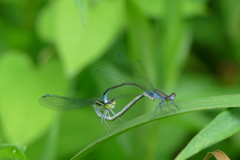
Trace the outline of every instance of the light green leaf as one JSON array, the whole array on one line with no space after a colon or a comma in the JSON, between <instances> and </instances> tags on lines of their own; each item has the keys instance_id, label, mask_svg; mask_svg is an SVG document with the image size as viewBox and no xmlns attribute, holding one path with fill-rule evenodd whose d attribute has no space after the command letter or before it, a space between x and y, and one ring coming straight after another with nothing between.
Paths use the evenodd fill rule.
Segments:
<instances>
[{"instance_id":1,"label":"light green leaf","mask_svg":"<svg viewBox=\"0 0 240 160\"><path fill-rule=\"evenodd\" d=\"M147 14L152 17L158 18L159 17L164 15L164 11L166 10L166 6L167 0L149 0L147 1L131 0L139 6L139 8ZM178 0L181 5L183 6L182 10L184 14L184 16L193 16L202 15L206 13L206 2L208 1L201 1L183 0Z\"/></svg>"},{"instance_id":2,"label":"light green leaf","mask_svg":"<svg viewBox=\"0 0 240 160\"><path fill-rule=\"evenodd\" d=\"M73 1L66 0L62 0L55 3L55 9L56 13L55 22L55 39L56 45L68 76L74 76L90 63L97 59L112 44L114 40L120 32L123 27L124 17L124 1L120 0L108 1L99 1L93 2L89 5L88 10L88 25L84 27L82 23L80 15L76 5Z\"/></svg>"},{"instance_id":3,"label":"light green leaf","mask_svg":"<svg viewBox=\"0 0 240 160\"><path fill-rule=\"evenodd\" d=\"M165 16L162 23L162 29L160 33L159 31L158 37L161 37L161 43L157 42L156 49L157 47L158 53L156 59L157 68L161 71L161 77L157 78L163 81L158 84L162 84L165 88L163 89L169 91L175 86L183 65L185 62L189 53L190 48L192 41L192 34L191 30L188 25L184 20L183 22L184 17L183 10L183 5L182 1L174 0L170 1L166 1L166 5ZM167 65L167 70L166 68Z\"/></svg>"},{"instance_id":4,"label":"light green leaf","mask_svg":"<svg viewBox=\"0 0 240 160\"><path fill-rule=\"evenodd\" d=\"M177 104L181 107L181 109L174 112L168 113L163 112L162 114L157 115L155 119L152 119L154 114L153 112L145 114L129 121L120 126L108 134L101 137L96 140L83 149L76 155L71 159L80 158L84 156L92 150L103 143L104 142L125 132L138 126L145 125L143 124L149 123L156 120L170 116L196 111L212 109L220 108L233 107L239 107L240 105L240 95L227 95L225 96L220 96L207 98L203 99L193 100ZM228 119L227 122L229 122Z\"/></svg>"},{"instance_id":5,"label":"light green leaf","mask_svg":"<svg viewBox=\"0 0 240 160\"><path fill-rule=\"evenodd\" d=\"M27 148L22 146L6 145L0 145L0 160L26 160L26 155L25 157L24 150L26 150L22 148Z\"/></svg>"},{"instance_id":6,"label":"light green leaf","mask_svg":"<svg viewBox=\"0 0 240 160\"><path fill-rule=\"evenodd\" d=\"M54 9L52 4L50 5L46 5L38 14L38 16L36 20L36 27L38 36L43 40L47 42L49 42L53 43L54 37L54 23L53 19L55 18L55 14Z\"/></svg>"},{"instance_id":7,"label":"light green leaf","mask_svg":"<svg viewBox=\"0 0 240 160\"><path fill-rule=\"evenodd\" d=\"M87 0L75 0L75 1L77 5L81 16L82 22L85 28L87 25L87 6L88 8L87 4Z\"/></svg>"},{"instance_id":8,"label":"light green leaf","mask_svg":"<svg viewBox=\"0 0 240 160\"><path fill-rule=\"evenodd\" d=\"M240 131L240 110L239 108L235 108L233 109L228 109L222 112L210 123L193 138L177 157L176 160L179 160L186 159L204 149L231 136L236 133Z\"/></svg>"},{"instance_id":9,"label":"light green leaf","mask_svg":"<svg viewBox=\"0 0 240 160\"><path fill-rule=\"evenodd\" d=\"M135 4L130 1L127 4L128 22L128 37L129 49L135 60L138 58L140 59L144 59L144 63L146 64L147 68L146 70L151 71L147 74L152 75L156 75L155 70L156 66L152 63L152 59L154 59L155 52L153 50L153 38L152 27L150 21L147 17ZM150 79L154 79L156 78L152 78Z\"/></svg>"},{"instance_id":10,"label":"light green leaf","mask_svg":"<svg viewBox=\"0 0 240 160\"><path fill-rule=\"evenodd\" d=\"M150 0L146 1L132 0L132 2L134 2L142 11L146 13L150 16L154 17L158 17L163 15L163 11L165 8L164 4L164 0Z\"/></svg>"},{"instance_id":11,"label":"light green leaf","mask_svg":"<svg viewBox=\"0 0 240 160\"><path fill-rule=\"evenodd\" d=\"M58 63L54 62L49 63L45 65L39 69L34 66L29 58L23 53L15 51L10 51L3 54L0 59L0 96L0 115L2 133L4 138L6 142L13 144L22 144L26 145L31 143L41 136L47 129L50 126L53 116L55 113L41 106L38 101L41 96L45 94L50 93L65 94L68 87L68 82L63 76Z\"/></svg>"}]
</instances>

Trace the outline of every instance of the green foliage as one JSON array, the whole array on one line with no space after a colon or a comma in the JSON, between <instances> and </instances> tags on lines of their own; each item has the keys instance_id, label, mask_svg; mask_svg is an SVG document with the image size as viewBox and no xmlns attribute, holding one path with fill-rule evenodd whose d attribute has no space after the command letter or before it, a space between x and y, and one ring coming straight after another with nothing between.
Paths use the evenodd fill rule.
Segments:
<instances>
[{"instance_id":1,"label":"green foliage","mask_svg":"<svg viewBox=\"0 0 240 160\"><path fill-rule=\"evenodd\" d=\"M111 2L105 1L99 2L89 9L87 13L89 21L87 27L85 23L87 21L86 16L81 13L81 17L74 1L58 1L51 5L46 7L40 16L40 25L44 28L39 28L41 34L44 39L51 39L56 45L59 51L59 55L64 66L66 72L71 78L77 74L91 62L97 59L102 54L103 54L109 44L118 34L120 29L123 28L124 14L123 1L119 0L116 0ZM80 10L84 7L82 3L78 4ZM46 28L46 26L50 28L50 30ZM84 24L83 26L82 21Z\"/></svg>"},{"instance_id":2,"label":"green foliage","mask_svg":"<svg viewBox=\"0 0 240 160\"><path fill-rule=\"evenodd\" d=\"M55 113L46 110L40 107L38 103L39 96L45 93L47 90L52 91L56 91L63 92L67 87L67 81L63 76L60 71L58 62L52 62L38 69L34 67L31 61L25 54L18 51L10 51L2 54L0 62L0 74L1 78L0 82L1 92L1 113L5 113L1 115L1 127L3 131L2 134L6 138L8 143L24 144L26 145L32 143L38 137L43 134L50 125L52 120ZM59 88L57 90L54 88ZM54 82L58 81L58 83Z\"/></svg>"},{"instance_id":3,"label":"green foliage","mask_svg":"<svg viewBox=\"0 0 240 160\"><path fill-rule=\"evenodd\" d=\"M25 156L24 152L26 148L27 147L20 146L4 145L0 145L0 159L3 160L26 160L26 156Z\"/></svg>"},{"instance_id":4,"label":"green foliage","mask_svg":"<svg viewBox=\"0 0 240 160\"><path fill-rule=\"evenodd\" d=\"M182 151L178 156L176 159L185 159L197 153L203 149L208 147L225 139L240 131L240 125L239 116L238 116L240 112L239 108L235 108L237 109L228 109L222 112L210 123L196 135Z\"/></svg>"},{"instance_id":5,"label":"green foliage","mask_svg":"<svg viewBox=\"0 0 240 160\"><path fill-rule=\"evenodd\" d=\"M232 95L228 96L224 96L214 97L203 99L195 100L184 102L179 104L183 109L179 110L174 113L163 113L159 115L154 119L153 118L154 113L145 114L129 121L120 126L115 130L111 131L110 133L106 135L101 137L89 145L72 158L73 159L82 157L105 141L136 127L159 119L184 113L202 110L206 110L220 108L233 107L237 107L240 105L240 95ZM226 110L221 113L194 138L189 144L180 154L176 159L186 159L193 155L199 151L233 135L235 133L240 131L240 117L238 116L240 111L239 108L235 109L230 109ZM219 131L220 127L222 129L220 133Z\"/></svg>"},{"instance_id":6,"label":"green foliage","mask_svg":"<svg viewBox=\"0 0 240 160\"><path fill-rule=\"evenodd\" d=\"M79 152L76 158L91 159L118 159L202 159L210 151L221 150L228 154L231 159L239 158L239 136L239 108L224 109L228 107L240 107L239 95L240 25L240 2L236 0L205 1L201 0L152 0L148 1L130 0L64 0L56 1L36 0L34 1L0 1L0 9L0 135L0 143L5 145L0 145L0 159L70 159ZM47 94L84 98L101 97L102 93L112 84L103 84L100 79L95 79L90 75L91 70L96 68L103 69L115 74L119 74L119 69L114 59L114 54L122 54L133 63L136 59L141 59L150 78L157 88L167 93L176 92L176 104L181 105L181 110L172 111L166 108L167 113L158 113L156 119L152 120L153 112L159 101L154 102L144 99L137 103L125 114L121 118L126 122L122 124L114 122L108 122L114 130L107 135L92 107L88 107L71 112L65 112L57 113L41 106L38 101L41 96ZM116 110L120 110L132 97L117 99ZM116 90L116 95L130 94L136 90ZM26 151L16 145L27 146Z\"/></svg>"}]
</instances>

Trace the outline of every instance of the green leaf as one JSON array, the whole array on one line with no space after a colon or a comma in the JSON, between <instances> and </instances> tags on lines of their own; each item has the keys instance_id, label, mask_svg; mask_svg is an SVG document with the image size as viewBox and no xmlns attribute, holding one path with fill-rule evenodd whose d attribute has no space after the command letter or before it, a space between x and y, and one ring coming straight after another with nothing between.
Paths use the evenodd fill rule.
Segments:
<instances>
[{"instance_id":1,"label":"green leaf","mask_svg":"<svg viewBox=\"0 0 240 160\"><path fill-rule=\"evenodd\" d=\"M227 138L240 131L240 109L238 108L232 108L226 110L222 112L210 123L193 138L177 157L176 160L179 160L186 159L204 149L222 140Z\"/></svg>"},{"instance_id":2,"label":"green leaf","mask_svg":"<svg viewBox=\"0 0 240 160\"><path fill-rule=\"evenodd\" d=\"M158 17L162 15L163 15L163 11L165 7L164 4L164 0L154 0L144 1L132 0L132 2L136 4L142 11L146 13L150 16L154 17Z\"/></svg>"},{"instance_id":3,"label":"green leaf","mask_svg":"<svg viewBox=\"0 0 240 160\"><path fill-rule=\"evenodd\" d=\"M240 48L239 44L240 42L240 33L239 28L240 10L240 1L234 0L232 1L221 1L219 4L220 12L222 13L221 20L222 18L222 23L225 28L224 29L226 32L228 38L229 38L232 51L232 55L236 56L234 58L234 59L238 59L239 62L240 58L240 54L239 56Z\"/></svg>"},{"instance_id":4,"label":"green leaf","mask_svg":"<svg viewBox=\"0 0 240 160\"><path fill-rule=\"evenodd\" d=\"M63 62L67 75L71 77L74 76L90 63L97 59L102 54L106 51L108 47L112 44L114 40L120 32L123 27L124 17L124 1L120 0L108 1L96 1L89 5L88 10L88 25L84 27L81 20L76 4L72 1L67 0L63 0L55 3L54 7L56 15L55 20L55 42L61 58Z\"/></svg>"},{"instance_id":5,"label":"green leaf","mask_svg":"<svg viewBox=\"0 0 240 160\"><path fill-rule=\"evenodd\" d=\"M224 95L226 96L221 96L213 97L202 99L193 100L176 104L181 107L181 109L174 112L168 113L163 112L162 114L157 115L155 119L153 119L154 112L153 114L153 112L145 114L129 121L120 126L108 134L101 137L96 140L83 149L76 155L71 159L80 158L84 156L88 153L95 148L108 140L121 134L129 130L137 127L151 122L159 119L180 114L196 111L214 109L218 108L235 107L239 107L240 105L240 95Z\"/></svg>"},{"instance_id":6,"label":"green leaf","mask_svg":"<svg viewBox=\"0 0 240 160\"><path fill-rule=\"evenodd\" d=\"M7 145L0 145L0 160L26 160L26 157L24 153L26 147L21 146Z\"/></svg>"},{"instance_id":7,"label":"green leaf","mask_svg":"<svg viewBox=\"0 0 240 160\"><path fill-rule=\"evenodd\" d=\"M166 6L165 5L167 1L165 0L149 0L147 1L131 0L139 6L139 8L150 16L156 18L164 15L164 10L166 10ZM206 2L208 1L201 1L183 0L178 1L183 4L183 11L185 16L191 16L191 17L205 14L206 10Z\"/></svg>"},{"instance_id":8,"label":"green leaf","mask_svg":"<svg viewBox=\"0 0 240 160\"><path fill-rule=\"evenodd\" d=\"M158 51L158 54L156 58L157 62L156 61L157 67L162 73L157 75L162 75L158 79L162 79L162 83L159 83L164 85L164 90L170 91L175 85L176 87L176 82L180 75L182 67L186 60L189 53L190 48L192 41L192 32L186 21L182 20L185 18L183 12L183 5L182 1L176 0L166 1L166 15L162 22L163 24L161 32L159 32L158 37L161 37L160 41L156 43L156 47Z\"/></svg>"},{"instance_id":9,"label":"green leaf","mask_svg":"<svg viewBox=\"0 0 240 160\"><path fill-rule=\"evenodd\" d=\"M128 37L129 49L135 60L139 58L140 59L144 59L145 66L149 68L145 69L151 72L147 73L150 75L156 75L156 68L155 64L151 63L154 58L155 53L153 50L152 44L153 42L153 38L152 27L150 22L146 15L133 3L130 1L128 1L126 7L128 15L127 20L128 18ZM154 79L156 78L151 78Z\"/></svg>"},{"instance_id":10,"label":"green leaf","mask_svg":"<svg viewBox=\"0 0 240 160\"><path fill-rule=\"evenodd\" d=\"M86 27L87 25L87 1L85 0L75 0L76 3L78 7L82 20L83 25Z\"/></svg>"},{"instance_id":11,"label":"green leaf","mask_svg":"<svg viewBox=\"0 0 240 160\"><path fill-rule=\"evenodd\" d=\"M55 14L53 6L53 4L45 6L38 14L38 18L37 16L36 23L37 33L39 37L43 40L47 42L49 42L53 43L54 39L54 23L53 19L55 18Z\"/></svg>"},{"instance_id":12,"label":"green leaf","mask_svg":"<svg viewBox=\"0 0 240 160\"><path fill-rule=\"evenodd\" d=\"M54 61L46 64L42 67L38 68L34 66L29 58L24 53L16 51L10 51L3 53L0 59L0 91L0 95L1 131L5 141L12 144L23 144L25 145L30 144L41 136L48 128L50 126L55 113L43 107L39 104L38 99L43 95L48 93L65 94L68 87L68 81L64 78L58 62Z\"/></svg>"}]
</instances>

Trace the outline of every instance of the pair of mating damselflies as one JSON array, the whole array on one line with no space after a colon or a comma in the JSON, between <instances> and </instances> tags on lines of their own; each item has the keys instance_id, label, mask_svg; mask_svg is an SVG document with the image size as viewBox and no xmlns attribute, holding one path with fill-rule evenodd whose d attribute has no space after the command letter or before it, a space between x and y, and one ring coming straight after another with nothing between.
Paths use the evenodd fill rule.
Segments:
<instances>
[{"instance_id":1,"label":"pair of mating damselflies","mask_svg":"<svg viewBox=\"0 0 240 160\"><path fill-rule=\"evenodd\" d=\"M157 110L159 109L163 112L163 107L167 102L167 107L171 110L169 103L173 105L179 109L179 107L174 103L174 99L176 95L174 92L168 95L163 92L159 90L154 88L143 67L140 60L138 60L136 65L141 68L144 74L143 74L126 60L122 55L118 54L116 55L117 61L121 68L126 71L130 71L135 79L134 81L130 80L126 80L108 72L99 69L93 70L93 75L104 77L117 80L119 84L107 89L103 94L102 100L98 100L101 98L96 98L85 100L66 97L48 94L41 97L40 102L43 105L49 108L57 110L67 110L78 109L84 107L88 105L92 105L97 115L101 118L101 122L104 127L109 131L111 130L110 126L107 124L106 120L113 121L121 116L129 109L139 100L145 96L151 100L157 99L161 100L161 101L155 110L154 117L155 118ZM113 109L115 106L116 102L114 99L108 100L107 96L110 91L120 87L124 86L129 85L135 86L143 90L143 93L137 96L125 106L122 110L117 113L114 113Z\"/></svg>"},{"instance_id":2,"label":"pair of mating damselflies","mask_svg":"<svg viewBox=\"0 0 240 160\"><path fill-rule=\"evenodd\" d=\"M116 102L115 99L107 100L98 100L102 98L82 99L80 99L67 97L55 95L51 95L49 94L45 95L40 98L40 103L46 107L50 108L51 109L63 111L68 110L72 110L81 108L87 106L92 105L97 115L101 118L101 122L102 124L108 131L108 133L111 129L106 120L113 121L121 116L129 109L139 100L143 97L146 97L152 100L154 98L150 96L144 92L144 93L141 94L137 96L125 106L122 110L117 113L116 114L113 110L115 107ZM108 88L108 92L113 89ZM119 98L121 97L116 97Z\"/></svg>"}]
</instances>

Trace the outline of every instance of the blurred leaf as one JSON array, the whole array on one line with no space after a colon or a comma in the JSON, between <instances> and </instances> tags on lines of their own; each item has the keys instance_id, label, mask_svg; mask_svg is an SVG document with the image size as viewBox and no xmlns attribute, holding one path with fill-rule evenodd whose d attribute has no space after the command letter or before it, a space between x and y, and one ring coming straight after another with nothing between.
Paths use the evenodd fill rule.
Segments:
<instances>
[{"instance_id":1,"label":"blurred leaf","mask_svg":"<svg viewBox=\"0 0 240 160\"><path fill-rule=\"evenodd\" d=\"M164 8L165 8L164 4L164 0L154 0L144 1L132 0L132 2L133 2L145 13L150 16L154 17L158 17L162 15L163 13Z\"/></svg>"},{"instance_id":2,"label":"blurred leaf","mask_svg":"<svg viewBox=\"0 0 240 160\"><path fill-rule=\"evenodd\" d=\"M82 20L83 26L86 27L87 25L87 9L88 5L87 7L87 1L85 0L75 0L76 3L78 7Z\"/></svg>"},{"instance_id":3,"label":"blurred leaf","mask_svg":"<svg viewBox=\"0 0 240 160\"><path fill-rule=\"evenodd\" d=\"M131 0L138 5L141 10L150 16L156 18L164 15L164 10L166 10L166 4L167 0L151 0L147 1ZM200 15L205 14L206 10L206 0L194 0L196 1L188 0L181 0L179 1L183 6L183 10L184 16L191 16L191 17Z\"/></svg>"},{"instance_id":4,"label":"blurred leaf","mask_svg":"<svg viewBox=\"0 0 240 160\"><path fill-rule=\"evenodd\" d=\"M223 22L223 26L225 30L225 33L227 37L229 40L231 46L230 47L231 51L230 54L233 54L235 57L235 61L237 57L238 61L240 58L240 36L240 29L239 31L240 23L240 1L236 0L228 0L230 1L221 0L219 4L220 4L221 13L222 15L221 19Z\"/></svg>"},{"instance_id":5,"label":"blurred leaf","mask_svg":"<svg viewBox=\"0 0 240 160\"><path fill-rule=\"evenodd\" d=\"M57 152L57 145L59 144L58 141L59 136L58 138L60 119L60 114L56 114L54 121L55 122L53 122L48 134L45 145L43 149L42 155L40 159L39 157L39 160L45 160L47 159L52 160L56 159L57 155L58 155Z\"/></svg>"},{"instance_id":6,"label":"blurred leaf","mask_svg":"<svg viewBox=\"0 0 240 160\"><path fill-rule=\"evenodd\" d=\"M153 55L155 54L152 47L153 39L152 27L149 20L144 14L135 4L130 1L127 4L128 25L129 29L128 30L128 41L131 55L135 58L134 61L137 58L144 60L143 63L148 64L144 66L148 66L147 70L151 72L149 75L156 75L154 63L152 63L153 58L154 59Z\"/></svg>"},{"instance_id":7,"label":"blurred leaf","mask_svg":"<svg viewBox=\"0 0 240 160\"><path fill-rule=\"evenodd\" d=\"M55 21L55 41L68 76L74 76L78 73L91 62L99 57L112 43L117 35L121 30L123 26L124 14L124 4L122 0L106 1L98 1L91 5L88 9L88 23L87 27L83 27L76 5L73 1L66 0L62 0L55 3L56 14Z\"/></svg>"},{"instance_id":8,"label":"blurred leaf","mask_svg":"<svg viewBox=\"0 0 240 160\"><path fill-rule=\"evenodd\" d=\"M18 148L21 152L25 152L27 147L25 146L20 146L8 144L0 144L0 148L3 148L11 146L12 147Z\"/></svg>"},{"instance_id":9,"label":"blurred leaf","mask_svg":"<svg viewBox=\"0 0 240 160\"><path fill-rule=\"evenodd\" d=\"M161 72L157 78L158 86L157 88L164 88L164 90L169 91L175 86L181 72L182 67L188 55L192 41L192 32L190 28L184 18L183 9L183 5L182 1L174 0L172 1L166 1L165 7L166 7L164 14L166 15L163 20L158 22L161 27L159 27L156 37L154 48L157 53L153 60L153 63L156 64L156 68L158 68L158 71ZM162 86L159 87L160 83Z\"/></svg>"},{"instance_id":10,"label":"blurred leaf","mask_svg":"<svg viewBox=\"0 0 240 160\"><path fill-rule=\"evenodd\" d=\"M24 153L26 147L21 146L7 145L0 145L0 160L26 160L26 157Z\"/></svg>"},{"instance_id":11,"label":"blurred leaf","mask_svg":"<svg viewBox=\"0 0 240 160\"><path fill-rule=\"evenodd\" d=\"M148 113L131 120L120 126L108 134L101 137L90 144L85 148L81 150L78 154L73 157L72 159L79 158L84 156L96 147L103 143L104 142L125 132L138 126L140 126L153 121L170 116L181 114L189 112L219 108L234 107L239 107L240 105L240 95L228 95L224 96L212 97L209 98L194 100L189 101L180 103L177 105L181 106L181 110L176 110L175 112L169 113L165 113L165 112L156 116L156 119L152 119L154 113ZM231 123L233 122L231 121L225 120L227 121L225 122ZM224 116L225 112L223 112ZM226 126L226 123L225 124L224 126ZM236 121L235 124L237 123Z\"/></svg>"},{"instance_id":12,"label":"blurred leaf","mask_svg":"<svg viewBox=\"0 0 240 160\"><path fill-rule=\"evenodd\" d=\"M16 51L8 51L3 54L0 59L0 96L0 101L1 125L3 136L8 143L29 144L34 141L45 132L50 125L53 117L55 113L48 110L41 106L38 101L40 97L48 92L62 94L66 92L68 85L68 81L64 78L62 73L57 62L52 62L47 64L39 69L35 68L29 58L23 53Z\"/></svg>"},{"instance_id":13,"label":"blurred leaf","mask_svg":"<svg viewBox=\"0 0 240 160\"><path fill-rule=\"evenodd\" d=\"M210 123L193 138L189 143L176 158L177 159L181 160L182 159L186 159L204 149L231 136L236 133L240 131L240 112L239 108L235 108L233 109L228 109L222 112Z\"/></svg>"},{"instance_id":14,"label":"blurred leaf","mask_svg":"<svg viewBox=\"0 0 240 160\"><path fill-rule=\"evenodd\" d=\"M14 26L7 25L0 20L0 35L1 33L0 42L0 51L4 51L6 48L10 48L27 49L31 44L32 46L33 38L28 32L30 31L22 30L21 28Z\"/></svg>"},{"instance_id":15,"label":"blurred leaf","mask_svg":"<svg viewBox=\"0 0 240 160\"><path fill-rule=\"evenodd\" d=\"M205 52L204 52L199 55L201 59L207 55L208 55L209 57L209 53L214 51L214 54L210 54L213 57L210 57L211 59L206 60L203 62L208 63L215 65L217 64L214 64L213 59L214 56L217 56L219 58L229 52L229 50L228 46L225 41L225 36L222 29L218 26L222 25L221 17L215 17L211 15L211 16L199 18L198 20L194 21L194 28L195 32L194 39L199 45L199 47L201 47L205 49ZM218 60L220 59L215 59L215 61Z\"/></svg>"},{"instance_id":16,"label":"blurred leaf","mask_svg":"<svg viewBox=\"0 0 240 160\"><path fill-rule=\"evenodd\" d=\"M239 40L240 33L239 29L240 25L240 1L236 0L232 0L226 1L222 0L221 2L220 0L220 4L219 6L221 10L223 21L225 23L224 26L226 30L228 38L233 42L236 40Z\"/></svg>"},{"instance_id":17,"label":"blurred leaf","mask_svg":"<svg viewBox=\"0 0 240 160\"><path fill-rule=\"evenodd\" d=\"M50 5L46 5L40 12L39 10L38 16L36 20L36 25L38 36L43 40L47 42L52 42L53 44L54 36L54 23L53 19L55 18L55 14L53 6L53 4L48 4Z\"/></svg>"},{"instance_id":18,"label":"blurred leaf","mask_svg":"<svg viewBox=\"0 0 240 160\"><path fill-rule=\"evenodd\" d=\"M183 6L183 10L184 16L188 17L192 17L199 16L203 15L207 13L207 4L208 0L182 0Z\"/></svg>"},{"instance_id":19,"label":"blurred leaf","mask_svg":"<svg viewBox=\"0 0 240 160\"><path fill-rule=\"evenodd\" d=\"M230 160L230 158L223 152L219 150L215 150L217 151L209 152L204 159L205 160L207 160L213 156L218 160Z\"/></svg>"}]
</instances>

